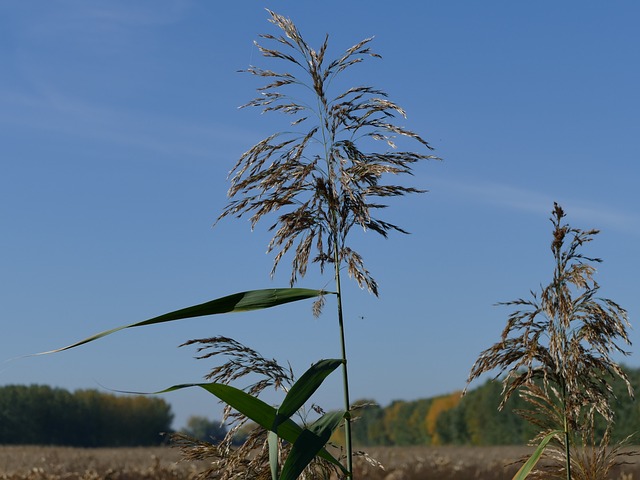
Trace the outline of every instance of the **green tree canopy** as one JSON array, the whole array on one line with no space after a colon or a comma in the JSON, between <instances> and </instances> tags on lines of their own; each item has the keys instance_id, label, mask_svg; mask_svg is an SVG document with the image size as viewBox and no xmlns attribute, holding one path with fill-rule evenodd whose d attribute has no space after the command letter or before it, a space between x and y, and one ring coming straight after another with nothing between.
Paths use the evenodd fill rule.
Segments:
<instances>
[{"instance_id":1,"label":"green tree canopy","mask_svg":"<svg viewBox=\"0 0 640 480\"><path fill-rule=\"evenodd\" d=\"M72 393L64 389L40 385L9 385L0 388L0 444L34 444L79 446L84 447L156 445L162 442L162 433L170 432L173 418L170 405L160 398L139 396L119 396L100 392L96 390L79 390Z\"/></svg>"}]
</instances>

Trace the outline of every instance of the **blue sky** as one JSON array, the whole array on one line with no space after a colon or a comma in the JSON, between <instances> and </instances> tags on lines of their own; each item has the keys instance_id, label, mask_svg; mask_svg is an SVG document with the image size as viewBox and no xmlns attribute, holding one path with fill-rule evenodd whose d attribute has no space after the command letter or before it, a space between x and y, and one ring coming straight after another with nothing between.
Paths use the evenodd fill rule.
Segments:
<instances>
[{"instance_id":1,"label":"blue sky","mask_svg":"<svg viewBox=\"0 0 640 480\"><path fill-rule=\"evenodd\" d=\"M409 113L405 125L429 140L443 160L418 166L411 183L430 192L394 202L386 217L412 232L411 236L393 235L387 240L357 233L355 243L381 287L379 300L348 283L346 295L352 398L373 398L384 405L395 399L411 400L461 389L477 354L497 340L509 311L493 304L526 295L551 277L550 212L554 201L561 202L573 227L602 229L587 251L606 260L597 269L602 294L625 306L634 325L640 306L637 293L640 229L638 175L640 108L638 52L640 7L634 2L407 2L390 8L388 2L324 2L321 9L306 2L100 1L1 2L0 6L0 286L3 309L0 357L9 358L59 347L96 332L239 291L287 284L286 267L270 280L271 257L264 254L269 238L265 223L252 232L247 221L226 220L211 228L226 202L227 173L242 152L283 125L280 119L237 107L254 97L257 79L236 72L252 64L276 67L261 58L253 44L259 33L278 33L267 21L265 6L293 19L309 43L318 46L328 32L333 55L374 34L373 49L384 57L356 67L348 79L383 89ZM72 351L0 364L0 384L43 383L68 388L100 388L152 391L177 383L199 381L211 365L193 358L194 350L176 347L185 340L225 334L292 366L300 375L313 361L339 355L338 333L330 304L317 320L306 303L261 313L206 318L123 332ZM168 394L179 428L190 413L218 417L221 408L202 390ZM337 374L317 394L316 401L328 409L340 406L340 380ZM331 283L313 271L299 286L318 288ZM634 352L625 362L640 367L640 357ZM631 340L640 344L636 329Z\"/></svg>"}]
</instances>

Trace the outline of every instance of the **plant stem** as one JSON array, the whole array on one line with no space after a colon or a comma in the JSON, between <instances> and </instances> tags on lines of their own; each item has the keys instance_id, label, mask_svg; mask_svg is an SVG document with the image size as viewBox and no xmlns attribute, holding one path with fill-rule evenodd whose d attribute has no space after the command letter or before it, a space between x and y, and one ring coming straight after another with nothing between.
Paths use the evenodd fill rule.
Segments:
<instances>
[{"instance_id":1,"label":"plant stem","mask_svg":"<svg viewBox=\"0 0 640 480\"><path fill-rule=\"evenodd\" d=\"M561 230L562 210L556 210L556 215L554 235L554 240L552 247L556 262L556 271L554 275L556 301L561 305L565 303L559 301L563 296L563 288L565 284L564 275L565 267L563 260L561 251L566 232L567 231ZM567 332L570 327L571 321L570 312L566 311L566 307L560 307L560 311L556 311L556 319L561 341L561 351L556 355L557 361L557 365L562 367L560 372L567 372L566 363L570 357L567 345ZM569 423L568 419L569 415L567 403L568 403L567 379L564 373L561 374L563 420L565 451L566 479L571 480L571 461Z\"/></svg>"},{"instance_id":2,"label":"plant stem","mask_svg":"<svg viewBox=\"0 0 640 480\"><path fill-rule=\"evenodd\" d=\"M348 373L346 348L342 302L340 271L340 266L337 241L334 250L335 278L336 282L337 300L338 320L340 333L341 355L342 355L343 389L345 416L345 439L346 457L348 476L353 479L352 456L353 458L352 447L351 422L349 390Z\"/></svg>"},{"instance_id":3,"label":"plant stem","mask_svg":"<svg viewBox=\"0 0 640 480\"><path fill-rule=\"evenodd\" d=\"M571 480L571 462L570 453L569 436L569 432L567 426L566 417L565 420L565 446L566 464L567 480Z\"/></svg>"},{"instance_id":4,"label":"plant stem","mask_svg":"<svg viewBox=\"0 0 640 480\"><path fill-rule=\"evenodd\" d=\"M353 456L349 388L347 359L341 287L341 277L340 273L341 267L340 254L341 250L340 233L337 207L330 202L329 207L330 229L333 236L333 259L334 263L337 301L337 311L339 327L343 378L343 392L345 416L345 440L347 476L353 480L353 468L352 464ZM329 122L325 120L331 117L326 108L327 104L323 90L317 97L318 110L320 121L325 160L327 164L327 178L330 191L333 192L336 187L334 173L335 162L330 148L335 142L335 132L328 129Z\"/></svg>"},{"instance_id":5,"label":"plant stem","mask_svg":"<svg viewBox=\"0 0 640 480\"><path fill-rule=\"evenodd\" d=\"M569 429L569 425L567 411L567 394L566 383L563 382L563 417L564 425L565 447L566 476L566 480L571 480L571 467L570 446L569 439L570 441Z\"/></svg>"}]
</instances>

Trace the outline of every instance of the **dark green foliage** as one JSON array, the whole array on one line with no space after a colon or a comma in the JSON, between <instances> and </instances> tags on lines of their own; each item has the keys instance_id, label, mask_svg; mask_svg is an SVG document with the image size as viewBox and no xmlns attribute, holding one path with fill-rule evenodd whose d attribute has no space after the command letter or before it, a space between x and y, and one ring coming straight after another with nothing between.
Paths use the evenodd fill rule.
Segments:
<instances>
[{"instance_id":1,"label":"dark green foliage","mask_svg":"<svg viewBox=\"0 0 640 480\"><path fill-rule=\"evenodd\" d=\"M374 445L379 446L392 445L385 431L383 420L385 410L372 400L363 400L356 402L353 413L354 420L352 433L354 444L359 445Z\"/></svg>"},{"instance_id":2,"label":"dark green foliage","mask_svg":"<svg viewBox=\"0 0 640 480\"><path fill-rule=\"evenodd\" d=\"M209 420L208 418L201 416L190 416L187 421L187 425L183 432L191 437L199 440L217 444L224 438L227 433L227 428L220 420Z\"/></svg>"},{"instance_id":3,"label":"dark green foliage","mask_svg":"<svg viewBox=\"0 0 640 480\"><path fill-rule=\"evenodd\" d=\"M488 380L485 384L468 393L456 407L441 414L437 422L437 432L444 444L503 445L514 445L525 444L536 433L523 419L514 412L525 407L524 401L516 396L510 398L502 412L497 409L500 403L501 382Z\"/></svg>"},{"instance_id":4,"label":"dark green foliage","mask_svg":"<svg viewBox=\"0 0 640 480\"><path fill-rule=\"evenodd\" d=\"M632 434L631 443L637 445L640 441L640 403L630 399L627 393L627 385L617 377L611 384L615 398L612 402L612 406L615 412L616 421L613 428L612 441L615 442L621 441ZM626 372L631 384L636 391L640 391L640 368L630 368L623 366L623 370ZM600 432L604 431L604 427L600 427Z\"/></svg>"},{"instance_id":5,"label":"dark green foliage","mask_svg":"<svg viewBox=\"0 0 640 480\"><path fill-rule=\"evenodd\" d=\"M426 428L425 419L433 399L421 399L414 401L394 401L388 407L382 408L372 400L364 400L356 402L354 416L358 420L354 421L354 444L372 446L409 445L423 445L430 444L431 439Z\"/></svg>"},{"instance_id":6,"label":"dark green foliage","mask_svg":"<svg viewBox=\"0 0 640 480\"><path fill-rule=\"evenodd\" d=\"M427 431L426 426L425 419L433 400L430 399L407 402L401 401L397 401L385 410L393 410L393 416L385 415L386 419L385 424L387 435L392 445L404 446L430 443L430 437Z\"/></svg>"},{"instance_id":7,"label":"dark green foliage","mask_svg":"<svg viewBox=\"0 0 640 480\"><path fill-rule=\"evenodd\" d=\"M430 444L432 439L426 428L426 423L424 420L426 417L432 404L432 399L422 399L412 402L411 403L414 407L408 421L408 425L412 432L413 444L416 445L421 445Z\"/></svg>"},{"instance_id":8,"label":"dark green foliage","mask_svg":"<svg viewBox=\"0 0 640 480\"><path fill-rule=\"evenodd\" d=\"M392 445L409 445L413 436L410 428L408 428L408 423L413 407L412 402L396 400L385 409L385 415L383 419L386 435Z\"/></svg>"},{"instance_id":9,"label":"dark green foliage","mask_svg":"<svg viewBox=\"0 0 640 480\"><path fill-rule=\"evenodd\" d=\"M499 380L490 380L482 385L468 392L458 405L439 414L436 425L436 433L441 444L456 445L526 445L535 435L535 427L524 421L516 412L529 406L517 394L510 398L502 411L497 410L501 400L500 394L502 386ZM371 400L365 400L355 403L360 406L354 412L357 419L353 424L353 437L355 445L366 446L417 445L431 445L433 440L426 430L425 420L433 402L431 398L408 402L396 401L383 408ZM618 419L613 429L611 440L617 442L636 432L640 432L640 405L627 395L627 385L623 380L617 379L611 383L617 399L611 403ZM640 368L623 367L634 388L640 389ZM605 425L599 425L595 435L599 437L604 433ZM640 436L636 435L630 443L639 443Z\"/></svg>"},{"instance_id":10,"label":"dark green foliage","mask_svg":"<svg viewBox=\"0 0 640 480\"><path fill-rule=\"evenodd\" d=\"M444 412L438 417L436 424L436 430L443 444L450 445L465 445L471 443L471 437L467 423L467 417L465 409L462 405Z\"/></svg>"},{"instance_id":11,"label":"dark green foliage","mask_svg":"<svg viewBox=\"0 0 640 480\"><path fill-rule=\"evenodd\" d=\"M11 385L0 387L0 444L25 444L62 445L88 447L119 446L139 446L156 445L162 443L162 433L169 432L173 417L170 406L162 399L137 396L118 396L99 392L95 390L80 390L73 393L63 389L36 385L29 386Z\"/></svg>"}]
</instances>

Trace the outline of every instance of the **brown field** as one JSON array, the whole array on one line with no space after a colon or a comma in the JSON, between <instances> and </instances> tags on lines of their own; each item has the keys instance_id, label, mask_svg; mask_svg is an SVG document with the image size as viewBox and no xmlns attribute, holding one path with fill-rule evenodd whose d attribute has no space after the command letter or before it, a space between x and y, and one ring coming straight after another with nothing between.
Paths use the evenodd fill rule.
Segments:
<instances>
[{"instance_id":1,"label":"brown field","mask_svg":"<svg viewBox=\"0 0 640 480\"><path fill-rule=\"evenodd\" d=\"M177 461L181 458L178 450L165 447L149 448L127 448L83 449L59 447L13 446L0 446L0 480L108 480L171 479L179 480L194 479L202 465ZM416 480L427 479L460 480L495 480L510 479L518 468L509 464L531 451L524 447L386 447L367 449L368 453L386 466L384 471L358 461L357 478L365 480ZM622 467L610 478L614 480L640 480L640 462Z\"/></svg>"},{"instance_id":2,"label":"brown field","mask_svg":"<svg viewBox=\"0 0 640 480\"><path fill-rule=\"evenodd\" d=\"M61 447L14 446L0 446L0 480L103 480L176 479L180 480L194 478L198 470L198 465L179 462L180 454L178 450L165 447L84 449Z\"/></svg>"}]
</instances>

